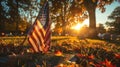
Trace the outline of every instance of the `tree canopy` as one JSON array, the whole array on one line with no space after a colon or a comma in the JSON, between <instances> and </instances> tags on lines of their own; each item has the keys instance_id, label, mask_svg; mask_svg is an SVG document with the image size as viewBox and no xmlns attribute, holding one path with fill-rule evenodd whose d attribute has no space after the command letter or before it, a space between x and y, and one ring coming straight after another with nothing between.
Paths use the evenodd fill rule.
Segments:
<instances>
[{"instance_id":1,"label":"tree canopy","mask_svg":"<svg viewBox=\"0 0 120 67\"><path fill-rule=\"evenodd\" d=\"M51 9L52 16L53 18L53 15L55 20L56 18L57 22L62 22L63 26L66 25L72 25L76 23L76 21L75 23L76 19L81 22L85 20L87 18L89 18L89 28L92 30L89 32L92 32L91 35L92 33L94 37L96 32L95 29L96 31L96 17L95 12L96 14L96 8L98 8L102 13L105 12L105 5L109 5L114 1L116 0L48 0L52 2L52 6L53 5Z\"/></svg>"},{"instance_id":2,"label":"tree canopy","mask_svg":"<svg viewBox=\"0 0 120 67\"><path fill-rule=\"evenodd\" d=\"M120 34L120 6L119 6L117 7L116 7L112 13L108 16L109 21L106 22L107 28L108 26L108 30L110 33L119 34Z\"/></svg>"},{"instance_id":3,"label":"tree canopy","mask_svg":"<svg viewBox=\"0 0 120 67\"><path fill-rule=\"evenodd\" d=\"M57 23L61 25L60 27L63 27L63 29L76 23L82 22L83 21L87 18L89 18L89 28L94 29L96 29L96 15L95 17L96 8L99 8L101 12L104 12L105 10L105 5L109 5L110 4L114 1L116 0L49 0L50 6L50 16L52 20L51 22L53 23ZM3 29L4 26L5 28L5 23L13 23L17 24L14 26L16 26L16 30L20 29L19 28L20 23L24 21L24 18L27 18L27 21L32 23L33 21L33 19L35 19L40 10L41 6L46 0L23 0L25 1L19 0L1 0L0 3L0 16L3 16L1 17L0 18L1 19L3 20L0 20L0 29L4 30Z\"/></svg>"},{"instance_id":4,"label":"tree canopy","mask_svg":"<svg viewBox=\"0 0 120 67\"><path fill-rule=\"evenodd\" d=\"M33 20L32 19L36 17L37 14L35 13L38 13L40 9L40 2L35 0L30 1L32 0L0 0L0 17L1 15L0 20L1 18L0 23L0 27L1 31L5 31L4 32L9 30L10 31L11 31L10 29L12 29L12 31L14 31L18 32L19 31L26 31L27 25L28 25L30 24L26 22L31 22L32 24ZM7 27L7 26L11 28L5 28ZM24 25L25 23L25 27Z\"/></svg>"}]
</instances>

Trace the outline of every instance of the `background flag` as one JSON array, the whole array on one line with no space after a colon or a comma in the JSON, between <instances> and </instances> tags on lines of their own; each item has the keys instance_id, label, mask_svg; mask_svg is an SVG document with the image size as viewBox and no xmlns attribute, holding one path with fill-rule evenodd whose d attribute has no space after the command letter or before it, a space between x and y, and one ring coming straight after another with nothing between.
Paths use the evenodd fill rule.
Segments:
<instances>
[{"instance_id":1,"label":"background flag","mask_svg":"<svg viewBox=\"0 0 120 67\"><path fill-rule=\"evenodd\" d=\"M43 6L39 14L38 15L38 16L35 21L33 25L31 30L30 31L28 35L28 40L30 44L33 48L34 52L44 52L48 51L49 47L50 47L51 39L51 32L50 28L51 24L49 21L49 5L47 1Z\"/></svg>"}]
</instances>

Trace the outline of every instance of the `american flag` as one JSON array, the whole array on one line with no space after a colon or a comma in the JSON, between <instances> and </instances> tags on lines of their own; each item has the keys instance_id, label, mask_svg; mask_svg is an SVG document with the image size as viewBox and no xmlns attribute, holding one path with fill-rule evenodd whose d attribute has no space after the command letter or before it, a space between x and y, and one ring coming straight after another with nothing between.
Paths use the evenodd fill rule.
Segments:
<instances>
[{"instance_id":1,"label":"american flag","mask_svg":"<svg viewBox=\"0 0 120 67\"><path fill-rule=\"evenodd\" d=\"M47 52L50 47L51 39L51 32L50 28L51 24L49 21L49 6L47 1L43 6L39 14L38 15L38 16L35 21L28 35L28 40L34 51L35 52Z\"/></svg>"}]
</instances>

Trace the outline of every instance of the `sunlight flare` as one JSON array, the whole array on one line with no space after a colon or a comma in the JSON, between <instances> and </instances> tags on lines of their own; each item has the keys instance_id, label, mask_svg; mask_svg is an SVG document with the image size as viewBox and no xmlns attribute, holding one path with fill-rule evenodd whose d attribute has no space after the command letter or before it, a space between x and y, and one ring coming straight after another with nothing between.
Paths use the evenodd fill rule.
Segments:
<instances>
[{"instance_id":1,"label":"sunlight flare","mask_svg":"<svg viewBox=\"0 0 120 67\"><path fill-rule=\"evenodd\" d=\"M87 25L88 27L89 23L89 20L87 19L85 20L81 23L76 24L76 25L71 27L71 29L78 30L80 30L83 26Z\"/></svg>"},{"instance_id":2,"label":"sunlight flare","mask_svg":"<svg viewBox=\"0 0 120 67\"><path fill-rule=\"evenodd\" d=\"M71 29L80 30L81 26L81 24L79 22L78 24L72 27L73 28Z\"/></svg>"}]
</instances>

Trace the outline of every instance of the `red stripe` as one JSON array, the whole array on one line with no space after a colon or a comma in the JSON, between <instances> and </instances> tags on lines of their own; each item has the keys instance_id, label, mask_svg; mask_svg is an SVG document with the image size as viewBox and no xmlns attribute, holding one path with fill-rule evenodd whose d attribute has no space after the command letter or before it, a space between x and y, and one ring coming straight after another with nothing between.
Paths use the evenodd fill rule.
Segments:
<instances>
[{"instance_id":1,"label":"red stripe","mask_svg":"<svg viewBox=\"0 0 120 67\"><path fill-rule=\"evenodd\" d=\"M32 35L29 37L34 41L32 42L36 44L34 46L38 47L37 41L36 40L34 36ZM37 49L38 52L38 48L34 48ZM34 32L35 32L35 31L34 30ZM30 40L30 42L31 42L31 41Z\"/></svg>"},{"instance_id":2,"label":"red stripe","mask_svg":"<svg viewBox=\"0 0 120 67\"><path fill-rule=\"evenodd\" d=\"M30 36L29 40L30 46L31 44L35 52L38 52L37 48L34 42ZM32 40L32 41L31 42L31 40Z\"/></svg>"},{"instance_id":3,"label":"red stripe","mask_svg":"<svg viewBox=\"0 0 120 67\"><path fill-rule=\"evenodd\" d=\"M50 38L51 34L51 31L49 27L48 26L45 37L45 43L46 41L46 40Z\"/></svg>"},{"instance_id":4,"label":"red stripe","mask_svg":"<svg viewBox=\"0 0 120 67\"><path fill-rule=\"evenodd\" d=\"M40 28L39 31L37 31L38 30L39 26L37 25L34 26L34 32L37 39L39 40L35 41L38 46L37 46L39 50L39 51L43 51L43 46L46 46L44 45L44 38L42 38L42 37L45 37L42 34L43 31ZM40 44L37 43L38 41L40 42ZM42 36L42 37L41 37Z\"/></svg>"},{"instance_id":5,"label":"red stripe","mask_svg":"<svg viewBox=\"0 0 120 67\"><path fill-rule=\"evenodd\" d=\"M50 42L52 41L49 40L45 43L47 44L44 49L44 52L47 52L48 51L50 47Z\"/></svg>"},{"instance_id":6,"label":"red stripe","mask_svg":"<svg viewBox=\"0 0 120 67\"><path fill-rule=\"evenodd\" d=\"M45 38L45 42L50 39L51 34L50 33L49 31Z\"/></svg>"},{"instance_id":7,"label":"red stripe","mask_svg":"<svg viewBox=\"0 0 120 67\"><path fill-rule=\"evenodd\" d=\"M47 12L43 12L45 11L49 11L45 9L47 8L48 10L47 6L48 8L48 3L45 3L47 4L42 7L44 7L42 11L42 16L44 17L38 17L35 22L33 26L33 29L31 31L29 35L29 39L28 40L30 44L31 44L35 52L39 52L44 50L48 50L50 46L51 39L50 38L51 34L50 27L51 23L50 25L49 20L44 20L49 18L48 14L49 16L49 13ZM47 27L48 28L44 29L44 26L43 27L40 21L41 18L43 23L45 22L46 23L47 21L47 24L44 24L47 25ZM38 16L40 16L39 14Z\"/></svg>"},{"instance_id":8,"label":"red stripe","mask_svg":"<svg viewBox=\"0 0 120 67\"><path fill-rule=\"evenodd\" d=\"M43 38L44 37L42 33L41 35L42 32L42 30L40 28L38 31L38 27L35 23L35 25L33 29L30 37L34 42L36 47L39 47L37 48L35 48L33 45L35 52L39 51L41 51L41 49L38 48L40 47L42 47L44 45L41 40L44 40L45 46L45 47L46 48L42 49L43 50L46 49L45 50L49 48L47 47L50 46L50 40L51 32L49 27L51 26L48 26L47 28L45 38ZM38 39L40 41L41 45L39 44L38 43L36 39ZM41 39L40 34L42 37L43 39ZM35 50L36 49L37 49L37 51ZM33 34L34 34L34 35L33 36ZM31 45L31 42L30 43Z\"/></svg>"},{"instance_id":9,"label":"red stripe","mask_svg":"<svg viewBox=\"0 0 120 67\"><path fill-rule=\"evenodd\" d=\"M38 41L40 41L39 47L38 47L41 52L42 50L44 50L39 48L44 46L44 38L41 37L41 32L38 31L38 28L35 28L36 33L35 31L35 33L38 39ZM36 25L36 27L37 27L37 26Z\"/></svg>"},{"instance_id":10,"label":"red stripe","mask_svg":"<svg viewBox=\"0 0 120 67\"><path fill-rule=\"evenodd\" d=\"M38 36L37 32L35 27L37 26L35 22L35 24L33 30L31 33L31 36L33 37L31 37L38 48L39 46L38 40L36 40L36 38L39 39ZM40 39L39 41L41 41ZM38 49L37 47L36 49ZM34 35L33 36L33 34L34 34ZM36 36L36 37L35 38L35 36Z\"/></svg>"},{"instance_id":11,"label":"red stripe","mask_svg":"<svg viewBox=\"0 0 120 67\"><path fill-rule=\"evenodd\" d=\"M48 31L47 32L45 39L45 46L44 50L45 52L48 51L48 50L50 46L51 40L50 35L51 37L51 31L50 30Z\"/></svg>"},{"instance_id":12,"label":"red stripe","mask_svg":"<svg viewBox=\"0 0 120 67\"><path fill-rule=\"evenodd\" d=\"M42 42L41 40L43 39L40 39L39 35L35 29L35 34L38 40L37 39L38 50L41 51L44 49L40 48L42 45L41 46Z\"/></svg>"},{"instance_id":13,"label":"red stripe","mask_svg":"<svg viewBox=\"0 0 120 67\"><path fill-rule=\"evenodd\" d=\"M37 25L38 29L41 34L43 39L44 39L44 32L45 32L43 28L40 27L41 25L39 21L37 21ZM43 29L43 30L42 31L42 29Z\"/></svg>"},{"instance_id":14,"label":"red stripe","mask_svg":"<svg viewBox=\"0 0 120 67\"><path fill-rule=\"evenodd\" d=\"M36 49L32 44L30 40L28 38L28 41L33 48L32 48L34 52L38 52L34 49Z\"/></svg>"}]
</instances>

